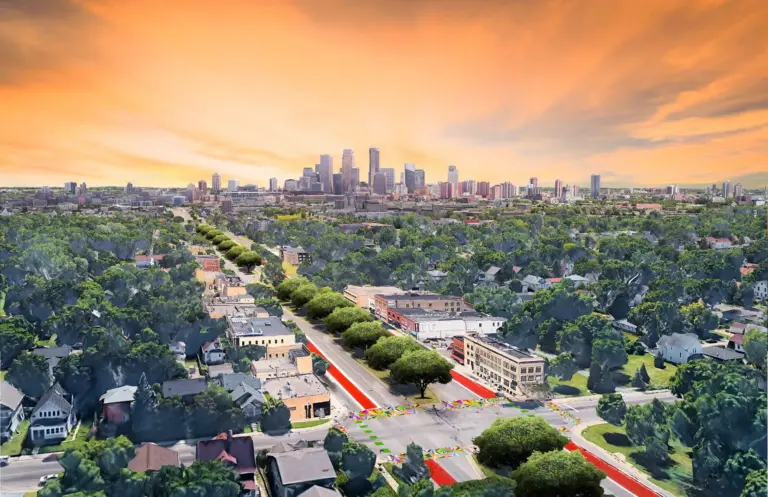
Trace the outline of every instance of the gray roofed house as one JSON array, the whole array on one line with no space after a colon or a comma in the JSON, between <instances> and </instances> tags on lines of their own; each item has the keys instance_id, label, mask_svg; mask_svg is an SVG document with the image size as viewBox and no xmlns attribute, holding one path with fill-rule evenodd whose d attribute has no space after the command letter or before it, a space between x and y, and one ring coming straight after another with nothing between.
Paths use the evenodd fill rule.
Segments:
<instances>
[{"instance_id":1,"label":"gray roofed house","mask_svg":"<svg viewBox=\"0 0 768 497\"><path fill-rule=\"evenodd\" d=\"M232 391L231 396L235 404L242 409L248 419L258 419L261 417L262 405L266 402L266 398L260 390L254 387L246 381L243 381Z\"/></svg>"},{"instance_id":2,"label":"gray roofed house","mask_svg":"<svg viewBox=\"0 0 768 497\"><path fill-rule=\"evenodd\" d=\"M0 406L5 407L11 410L15 410L21 403L24 397L24 395L10 383L6 381L2 381L0 384Z\"/></svg>"},{"instance_id":3,"label":"gray roofed house","mask_svg":"<svg viewBox=\"0 0 768 497\"><path fill-rule=\"evenodd\" d=\"M33 444L38 445L54 440L65 439L68 435L75 423L75 410L73 406L73 398L57 382L40 398L30 417L31 422L29 435Z\"/></svg>"},{"instance_id":4,"label":"gray roofed house","mask_svg":"<svg viewBox=\"0 0 768 497\"><path fill-rule=\"evenodd\" d=\"M207 383L205 378L195 378L193 379L181 379L165 381L162 385L162 389L163 397L170 397L176 395L183 397L186 401L191 401L194 396L207 390Z\"/></svg>"},{"instance_id":5,"label":"gray roofed house","mask_svg":"<svg viewBox=\"0 0 768 497\"><path fill-rule=\"evenodd\" d=\"M261 389L262 381L251 374L241 373L230 373L228 374L222 374L217 377L216 380L223 388L230 392L234 391L239 386L241 382L245 382L253 388L257 390Z\"/></svg>"},{"instance_id":6,"label":"gray roofed house","mask_svg":"<svg viewBox=\"0 0 768 497\"><path fill-rule=\"evenodd\" d=\"M24 395L12 385L3 380L0 384L0 439L5 439L9 438L18 431L19 426L24 417L24 412L22 403Z\"/></svg>"},{"instance_id":7,"label":"gray roofed house","mask_svg":"<svg viewBox=\"0 0 768 497\"><path fill-rule=\"evenodd\" d=\"M335 489L330 489L322 487L316 485L300 494L300 497L339 497L342 495Z\"/></svg>"},{"instance_id":8,"label":"gray roofed house","mask_svg":"<svg viewBox=\"0 0 768 497\"><path fill-rule=\"evenodd\" d=\"M702 346L698 336L692 333L682 334L663 335L657 343L658 350L662 357L667 361L676 364L682 364L687 362L694 356L701 356L702 352Z\"/></svg>"},{"instance_id":9,"label":"gray roofed house","mask_svg":"<svg viewBox=\"0 0 768 497\"><path fill-rule=\"evenodd\" d=\"M269 452L268 457L268 471L271 477L272 496L277 497L297 497L313 487L318 486L330 490L334 488L336 474L327 452L321 448L305 448L297 450L282 452ZM325 497L328 493L310 495L321 495Z\"/></svg>"},{"instance_id":10,"label":"gray roofed house","mask_svg":"<svg viewBox=\"0 0 768 497\"><path fill-rule=\"evenodd\" d=\"M137 387L135 386L127 385L115 388L106 391L99 399L101 403L105 405L128 402L133 402Z\"/></svg>"},{"instance_id":11,"label":"gray roofed house","mask_svg":"<svg viewBox=\"0 0 768 497\"><path fill-rule=\"evenodd\" d=\"M730 361L742 361L744 357L744 354L728 348L717 346L703 348L702 353L704 356L722 363Z\"/></svg>"},{"instance_id":12,"label":"gray roofed house","mask_svg":"<svg viewBox=\"0 0 768 497\"><path fill-rule=\"evenodd\" d=\"M56 347L44 347L33 349L33 354L45 357L48 363L50 373L53 374L53 370L62 358L66 357L71 354L73 349L68 345Z\"/></svg>"}]
</instances>

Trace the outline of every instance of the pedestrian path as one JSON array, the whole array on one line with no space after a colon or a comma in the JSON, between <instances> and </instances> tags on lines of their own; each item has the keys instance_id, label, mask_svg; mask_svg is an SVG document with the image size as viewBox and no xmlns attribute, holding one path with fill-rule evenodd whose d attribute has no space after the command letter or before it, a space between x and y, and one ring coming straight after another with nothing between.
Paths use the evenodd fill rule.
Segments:
<instances>
[{"instance_id":1,"label":"pedestrian path","mask_svg":"<svg viewBox=\"0 0 768 497\"><path fill-rule=\"evenodd\" d=\"M552 402L547 403L547 405L552 411L561 416L561 417L566 424L570 424L574 426L580 424L580 418L576 417L571 411L564 410L559 406ZM568 431L566 427L561 427L560 430L563 431Z\"/></svg>"},{"instance_id":2,"label":"pedestrian path","mask_svg":"<svg viewBox=\"0 0 768 497\"><path fill-rule=\"evenodd\" d=\"M470 408L477 408L497 406L506 399L498 397L494 397L492 398L471 399L465 400L458 400L450 402L443 402L442 407L447 410L463 409Z\"/></svg>"}]
</instances>

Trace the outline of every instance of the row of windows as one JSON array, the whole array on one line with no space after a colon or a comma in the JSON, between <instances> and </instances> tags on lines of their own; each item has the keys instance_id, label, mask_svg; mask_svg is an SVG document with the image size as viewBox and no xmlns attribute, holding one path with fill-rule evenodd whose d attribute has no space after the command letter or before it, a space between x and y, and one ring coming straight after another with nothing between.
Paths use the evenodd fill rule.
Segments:
<instances>
[{"instance_id":1,"label":"row of windows","mask_svg":"<svg viewBox=\"0 0 768 497\"><path fill-rule=\"evenodd\" d=\"M37 413L39 417L43 418L58 417L62 416L64 414L62 411L58 410L52 410L48 411L41 411Z\"/></svg>"},{"instance_id":2,"label":"row of windows","mask_svg":"<svg viewBox=\"0 0 768 497\"><path fill-rule=\"evenodd\" d=\"M65 433L66 431L67 430L63 427L54 427L52 428L45 428L45 434L47 435ZM38 433L42 433L43 429L41 428L40 429L36 429L34 430Z\"/></svg>"}]
</instances>

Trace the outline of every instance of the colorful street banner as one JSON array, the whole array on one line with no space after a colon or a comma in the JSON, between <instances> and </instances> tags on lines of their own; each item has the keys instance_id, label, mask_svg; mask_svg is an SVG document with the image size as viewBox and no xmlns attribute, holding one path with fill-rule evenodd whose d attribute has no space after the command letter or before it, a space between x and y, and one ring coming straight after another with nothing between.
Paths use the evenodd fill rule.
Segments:
<instances>
[{"instance_id":1,"label":"colorful street banner","mask_svg":"<svg viewBox=\"0 0 768 497\"><path fill-rule=\"evenodd\" d=\"M424 452L424 460L436 460L449 457L460 456L466 455L466 451L460 446L451 447L425 450ZM389 458L390 462L397 464L404 464L406 455L404 453L397 455L390 455Z\"/></svg>"},{"instance_id":2,"label":"colorful street banner","mask_svg":"<svg viewBox=\"0 0 768 497\"><path fill-rule=\"evenodd\" d=\"M417 404L409 404L405 405L393 406L381 408L366 409L354 414L353 417L355 421L362 421L374 419L380 419L411 414L425 411L424 407Z\"/></svg>"},{"instance_id":3,"label":"colorful street banner","mask_svg":"<svg viewBox=\"0 0 768 497\"><path fill-rule=\"evenodd\" d=\"M442 409L453 410L458 409L487 407L492 406L496 406L506 400L497 396L496 398L484 399L477 399L459 400L451 402L443 402Z\"/></svg>"}]
</instances>

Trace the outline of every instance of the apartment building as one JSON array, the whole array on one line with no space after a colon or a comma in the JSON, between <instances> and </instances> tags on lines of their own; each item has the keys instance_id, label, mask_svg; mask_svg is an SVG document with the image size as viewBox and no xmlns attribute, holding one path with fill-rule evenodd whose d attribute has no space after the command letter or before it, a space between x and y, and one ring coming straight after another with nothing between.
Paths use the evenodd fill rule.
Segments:
<instances>
[{"instance_id":1,"label":"apartment building","mask_svg":"<svg viewBox=\"0 0 768 497\"><path fill-rule=\"evenodd\" d=\"M267 358L272 358L276 354L283 354L282 348L296 345L295 336L289 328L285 326L279 318L274 317L262 318L227 317L229 328L227 333L230 343L239 347L253 344L267 347Z\"/></svg>"},{"instance_id":2,"label":"apartment building","mask_svg":"<svg viewBox=\"0 0 768 497\"><path fill-rule=\"evenodd\" d=\"M376 315L381 319L389 323L399 323L398 318L397 309L408 309L419 308L450 312L457 312L470 311L474 310L470 305L463 301L461 297L428 293L405 293L401 294L396 294L376 295L374 299Z\"/></svg>"},{"instance_id":3,"label":"apartment building","mask_svg":"<svg viewBox=\"0 0 768 497\"><path fill-rule=\"evenodd\" d=\"M465 365L469 367L473 373L498 391L509 396L526 395L528 386L539 385L545 382L544 369L545 363L544 359L527 353L505 342L497 335L467 334L464 338L464 347Z\"/></svg>"},{"instance_id":4,"label":"apartment building","mask_svg":"<svg viewBox=\"0 0 768 497\"><path fill-rule=\"evenodd\" d=\"M344 290L343 295L358 307L371 310L375 310L375 295L400 295L406 292L394 286L360 286L348 285Z\"/></svg>"}]
</instances>

